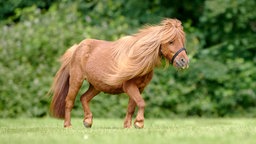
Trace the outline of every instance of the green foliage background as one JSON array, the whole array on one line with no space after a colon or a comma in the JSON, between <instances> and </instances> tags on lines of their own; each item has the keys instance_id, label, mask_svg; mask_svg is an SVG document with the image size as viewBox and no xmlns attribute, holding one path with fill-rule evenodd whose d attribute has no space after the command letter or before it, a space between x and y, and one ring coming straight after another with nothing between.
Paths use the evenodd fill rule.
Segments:
<instances>
[{"instance_id":1,"label":"green foliage background","mask_svg":"<svg viewBox=\"0 0 256 144\"><path fill-rule=\"evenodd\" d=\"M43 117L48 115L50 98L47 94L55 74L59 67L58 58L72 45L86 38L91 38L109 40L115 40L123 36L134 33L145 24L156 24L166 17L181 19L187 38L186 46L191 60L190 69L180 72L171 67L167 69L156 69L154 78L143 94L147 104L145 115L148 117L159 118L197 116L208 117L256 117L256 15L255 10L256 4L255 0L197 0L193 1L185 0L147 0L143 1L133 0L56 0L52 1L48 0L8 0L0 2L0 117ZM126 95L109 95L103 93L93 99L90 106L95 117L124 117L126 110L128 99ZM78 97L72 115L83 117L82 108ZM87 89L87 84L85 83L80 93Z\"/></svg>"}]
</instances>

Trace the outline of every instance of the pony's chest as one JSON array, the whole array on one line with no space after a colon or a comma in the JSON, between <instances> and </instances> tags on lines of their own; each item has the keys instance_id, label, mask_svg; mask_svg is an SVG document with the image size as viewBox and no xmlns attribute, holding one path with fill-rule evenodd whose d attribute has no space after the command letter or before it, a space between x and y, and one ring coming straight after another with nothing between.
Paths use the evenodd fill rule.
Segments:
<instances>
[{"instance_id":1,"label":"pony's chest","mask_svg":"<svg viewBox=\"0 0 256 144\"><path fill-rule=\"evenodd\" d=\"M138 77L134 79L136 84L141 92L142 92L144 88L148 85L151 80L153 76L153 71L143 76L139 77Z\"/></svg>"}]
</instances>

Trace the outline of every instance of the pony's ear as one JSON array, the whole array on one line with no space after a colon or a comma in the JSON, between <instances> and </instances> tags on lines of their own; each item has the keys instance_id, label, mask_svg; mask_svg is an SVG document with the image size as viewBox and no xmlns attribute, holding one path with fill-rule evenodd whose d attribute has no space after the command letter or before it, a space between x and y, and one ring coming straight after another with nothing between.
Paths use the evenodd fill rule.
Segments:
<instances>
[{"instance_id":1,"label":"pony's ear","mask_svg":"<svg viewBox=\"0 0 256 144\"><path fill-rule=\"evenodd\" d=\"M181 27L182 24L181 21L177 20L178 19L174 19L166 18L168 19L164 19L161 23L165 28L170 28L177 27L175 28Z\"/></svg>"}]
</instances>

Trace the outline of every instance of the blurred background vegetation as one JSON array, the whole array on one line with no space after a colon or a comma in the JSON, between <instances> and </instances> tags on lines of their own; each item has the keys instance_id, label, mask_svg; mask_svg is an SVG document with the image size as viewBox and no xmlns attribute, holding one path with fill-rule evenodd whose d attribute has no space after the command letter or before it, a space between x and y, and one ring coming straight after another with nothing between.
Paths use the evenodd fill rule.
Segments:
<instances>
[{"instance_id":1,"label":"blurred background vegetation","mask_svg":"<svg viewBox=\"0 0 256 144\"><path fill-rule=\"evenodd\" d=\"M120 37L134 33L145 24L157 24L165 17L180 19L183 23L187 39L186 45L191 61L189 70L178 72L172 67L165 69L159 68L155 70L154 78L143 94L147 104L145 115L152 118L165 118L194 116L199 117L256 117L256 4L255 0L171 0L145 0L141 1L135 0L10 0L0 1L0 117L41 117L48 116L49 103L51 99L47 94L54 76L60 65L58 59L70 46L86 38L91 38L109 40L116 40ZM128 99L126 95L115 96L102 93L93 99L90 106L95 117L124 117L126 110ZM82 117L83 111L78 97L72 115ZM85 83L80 93L88 88Z\"/></svg>"}]
</instances>

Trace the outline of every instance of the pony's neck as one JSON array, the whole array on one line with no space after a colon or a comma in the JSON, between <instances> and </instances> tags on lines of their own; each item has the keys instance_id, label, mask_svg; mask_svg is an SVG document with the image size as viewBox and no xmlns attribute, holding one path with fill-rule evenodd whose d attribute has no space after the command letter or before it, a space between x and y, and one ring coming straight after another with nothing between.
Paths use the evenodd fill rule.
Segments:
<instances>
[{"instance_id":1,"label":"pony's neck","mask_svg":"<svg viewBox=\"0 0 256 144\"><path fill-rule=\"evenodd\" d=\"M121 77L125 77L130 78L138 76L142 76L152 71L154 67L160 63L160 59L159 50L160 49L159 30L155 27L151 27L144 30L142 30L138 33L134 35L124 37L116 41L112 49L113 50L112 57L113 57L115 62L116 62L114 68L115 73Z\"/></svg>"}]
</instances>

